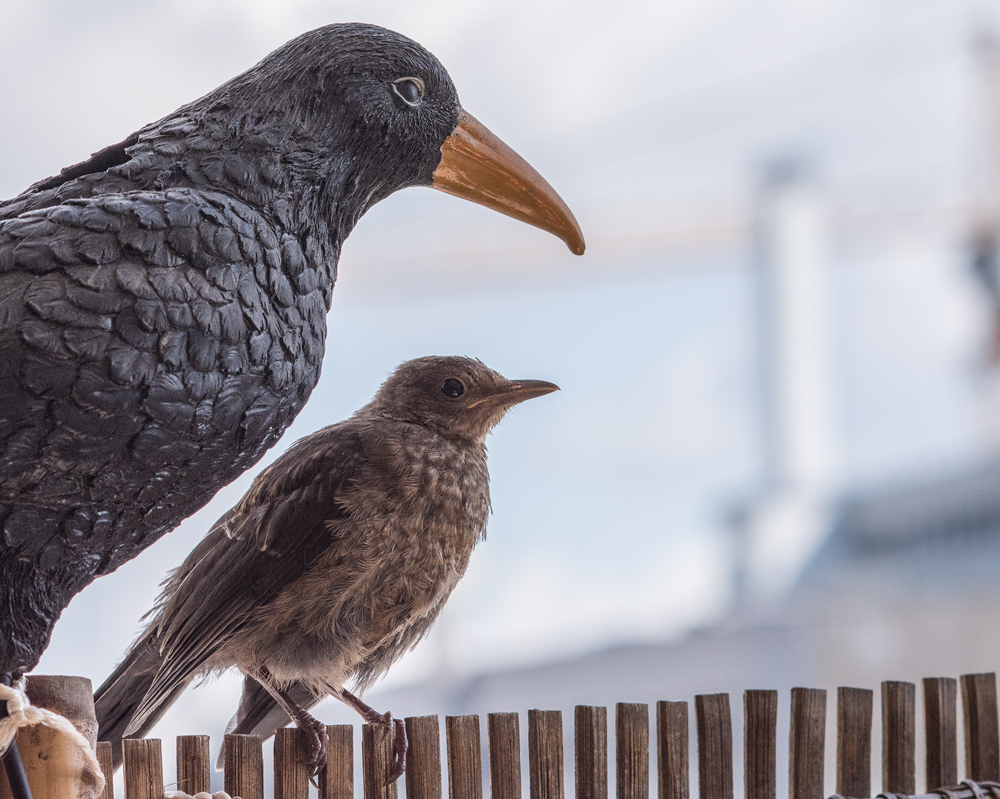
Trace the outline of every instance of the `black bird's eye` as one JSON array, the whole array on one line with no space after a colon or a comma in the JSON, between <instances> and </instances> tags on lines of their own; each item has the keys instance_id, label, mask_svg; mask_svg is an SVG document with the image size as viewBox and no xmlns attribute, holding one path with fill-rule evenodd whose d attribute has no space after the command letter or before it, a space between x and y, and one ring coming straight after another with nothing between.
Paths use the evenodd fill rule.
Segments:
<instances>
[{"instance_id":1,"label":"black bird's eye","mask_svg":"<svg viewBox=\"0 0 1000 799\"><path fill-rule=\"evenodd\" d=\"M417 77L404 77L393 81L391 85L394 92L398 96L408 105L412 107L418 106L421 102L425 91L425 87L423 81Z\"/></svg>"},{"instance_id":2,"label":"black bird's eye","mask_svg":"<svg viewBox=\"0 0 1000 799\"><path fill-rule=\"evenodd\" d=\"M441 390L444 395L450 398L459 398L465 391L465 386L459 379L453 378L446 378L441 385Z\"/></svg>"}]
</instances>

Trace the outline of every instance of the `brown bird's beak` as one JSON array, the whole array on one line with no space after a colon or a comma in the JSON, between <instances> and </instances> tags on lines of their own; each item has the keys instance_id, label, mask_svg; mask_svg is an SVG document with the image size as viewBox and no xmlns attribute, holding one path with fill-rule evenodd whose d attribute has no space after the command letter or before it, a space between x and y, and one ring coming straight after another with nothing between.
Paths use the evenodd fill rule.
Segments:
<instances>
[{"instance_id":1,"label":"brown bird's beak","mask_svg":"<svg viewBox=\"0 0 1000 799\"><path fill-rule=\"evenodd\" d=\"M582 255L586 249L583 234L574 216L563 200L539 173L483 125L463 109L459 114L457 127L442 145L442 158L433 174L432 187L482 205L547 231L562 239L574 254Z\"/></svg>"},{"instance_id":2,"label":"brown bird's beak","mask_svg":"<svg viewBox=\"0 0 1000 799\"><path fill-rule=\"evenodd\" d=\"M551 393L560 389L558 386L550 382L539 380L520 380L511 382L508 386L494 394L479 399L467 405L468 409L484 404L499 408L500 407L507 408L524 401Z\"/></svg>"}]
</instances>

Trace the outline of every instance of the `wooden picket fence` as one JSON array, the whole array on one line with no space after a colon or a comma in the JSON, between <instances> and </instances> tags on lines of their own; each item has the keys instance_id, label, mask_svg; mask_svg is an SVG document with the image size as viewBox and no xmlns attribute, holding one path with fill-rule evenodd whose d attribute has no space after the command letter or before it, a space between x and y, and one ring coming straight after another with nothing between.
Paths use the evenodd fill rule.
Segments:
<instances>
[{"instance_id":1,"label":"wooden picket fence","mask_svg":"<svg viewBox=\"0 0 1000 799\"><path fill-rule=\"evenodd\" d=\"M943 786L954 786L938 794L948 799L1000 799L1000 734L995 673L923 679L925 742L925 783L928 793ZM797 687L791 690L788 799L824 799L827 691ZM882 795L916 795L916 685L904 682L883 682L881 687ZM836 792L843 797L870 797L874 693L870 689L837 688ZM733 737L729 694L695 696L699 799L733 799ZM744 693L744 799L776 799L778 691L749 690ZM650 799L650 707L642 704L618 704L615 709L616 799ZM689 703L663 701L656 703L654 749L658 799L689 799ZM565 799L562 711L528 710L527 718L529 787L530 799ZM575 799L609 799L607 708L577 706L574 721ZM445 717L448 799L483 799L484 789L479 716ZM488 714L489 790L491 799L522 799L521 738L518 713ZM442 799L442 770L438 716L406 718L410 749L405 780L406 799ZM226 736L225 792L243 799L265 799L262 740L251 736ZM160 740L125 741L124 758L125 799L163 799L164 783ZM282 729L274 739L274 799L306 799L309 794L304 735L295 729ZM319 799L354 799L353 726L331 725L328 767L319 775ZM393 760L392 736L365 724L362 733L363 799L396 799L398 787L385 781ZM210 790L209 737L185 736L177 738L177 788L191 794ZM962 696L966 782L959 784L957 714L958 687ZM110 765L110 747L99 746L99 757ZM114 799L110 781L102 799Z\"/></svg>"}]
</instances>

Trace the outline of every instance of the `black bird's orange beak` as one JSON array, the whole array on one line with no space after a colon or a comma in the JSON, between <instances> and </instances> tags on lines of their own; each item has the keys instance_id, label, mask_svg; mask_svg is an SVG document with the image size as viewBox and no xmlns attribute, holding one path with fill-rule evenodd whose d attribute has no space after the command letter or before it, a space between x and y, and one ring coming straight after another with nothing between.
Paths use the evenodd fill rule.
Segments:
<instances>
[{"instance_id":1,"label":"black bird's orange beak","mask_svg":"<svg viewBox=\"0 0 1000 799\"><path fill-rule=\"evenodd\" d=\"M582 255L586 249L583 234L573 214L563 200L539 173L477 120L461 109L456 128L442 146L442 158L433 174L432 187L482 205L547 231L562 239L574 254Z\"/></svg>"}]
</instances>

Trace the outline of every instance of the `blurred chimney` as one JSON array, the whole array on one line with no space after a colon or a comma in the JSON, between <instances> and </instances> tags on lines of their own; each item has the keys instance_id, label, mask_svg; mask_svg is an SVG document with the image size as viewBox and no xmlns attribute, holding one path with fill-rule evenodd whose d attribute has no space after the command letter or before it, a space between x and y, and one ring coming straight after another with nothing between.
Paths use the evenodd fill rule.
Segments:
<instances>
[{"instance_id":1,"label":"blurred chimney","mask_svg":"<svg viewBox=\"0 0 1000 799\"><path fill-rule=\"evenodd\" d=\"M786 591L829 531L830 499L839 478L832 361L830 253L827 213L820 190L798 160L784 160L767 165L757 197L754 252L758 305L757 309L761 397L762 481L759 494L744 506L735 525L741 553L738 557L737 598L740 602L774 599Z\"/></svg>"},{"instance_id":2,"label":"blurred chimney","mask_svg":"<svg viewBox=\"0 0 1000 799\"><path fill-rule=\"evenodd\" d=\"M984 344L983 368L980 376L982 433L986 447L994 453L1000 451L1000 45L995 28L981 22L973 38L973 51L979 77L981 139L977 168L972 171L972 214L969 236L969 254L972 270L978 279L993 319L991 334Z\"/></svg>"}]
</instances>

